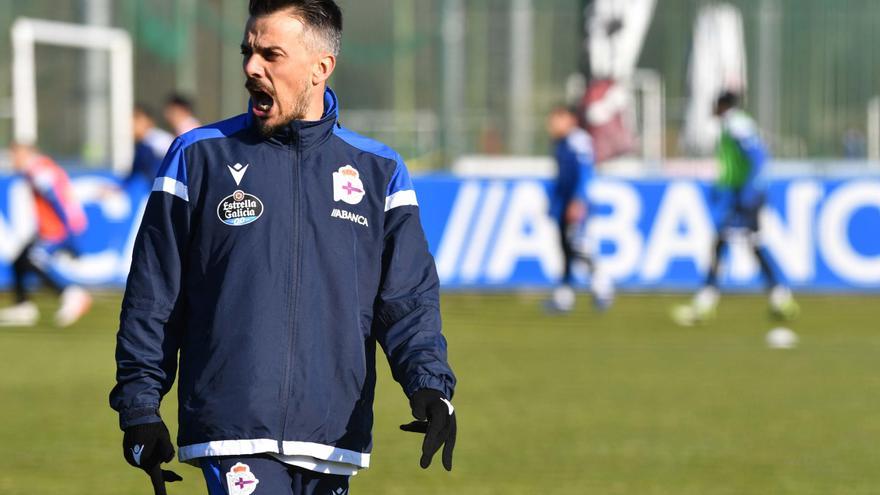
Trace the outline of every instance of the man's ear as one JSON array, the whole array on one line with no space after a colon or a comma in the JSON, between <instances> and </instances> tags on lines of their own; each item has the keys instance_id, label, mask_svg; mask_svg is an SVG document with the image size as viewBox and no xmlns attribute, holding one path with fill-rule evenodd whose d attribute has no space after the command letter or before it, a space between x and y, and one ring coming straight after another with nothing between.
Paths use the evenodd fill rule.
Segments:
<instances>
[{"instance_id":1,"label":"man's ear","mask_svg":"<svg viewBox=\"0 0 880 495\"><path fill-rule=\"evenodd\" d=\"M319 85L327 81L334 71L336 64L336 56L328 54L321 57L315 64L313 68L312 81L312 85Z\"/></svg>"}]
</instances>

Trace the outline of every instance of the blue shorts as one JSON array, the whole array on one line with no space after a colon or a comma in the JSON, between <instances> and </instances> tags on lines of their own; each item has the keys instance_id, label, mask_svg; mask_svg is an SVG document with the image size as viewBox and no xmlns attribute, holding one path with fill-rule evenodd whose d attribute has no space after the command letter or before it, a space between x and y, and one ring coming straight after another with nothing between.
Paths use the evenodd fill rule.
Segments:
<instances>
[{"instance_id":1,"label":"blue shorts","mask_svg":"<svg viewBox=\"0 0 880 495\"><path fill-rule=\"evenodd\" d=\"M268 455L254 455L252 456L203 458L200 462L206 481L209 495L325 495L348 495L349 476L322 474L286 464Z\"/></svg>"},{"instance_id":2,"label":"blue shorts","mask_svg":"<svg viewBox=\"0 0 880 495\"><path fill-rule=\"evenodd\" d=\"M758 232L760 229L760 213L765 203L765 196L762 194L756 196L750 204L745 204L739 194L730 194L722 198L719 211L718 220L718 230L723 233L728 230L733 229L742 229L752 232Z\"/></svg>"}]
</instances>

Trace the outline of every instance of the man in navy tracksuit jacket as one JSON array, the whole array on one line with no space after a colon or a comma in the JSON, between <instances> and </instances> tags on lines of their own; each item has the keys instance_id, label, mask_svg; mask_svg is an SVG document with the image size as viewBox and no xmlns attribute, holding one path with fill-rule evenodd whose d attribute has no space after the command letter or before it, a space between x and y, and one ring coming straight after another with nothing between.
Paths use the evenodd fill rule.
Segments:
<instances>
[{"instance_id":1,"label":"man in navy tracksuit jacket","mask_svg":"<svg viewBox=\"0 0 880 495\"><path fill-rule=\"evenodd\" d=\"M375 346L378 341L418 420L401 428L425 433L421 466L427 467L434 453L445 443L443 463L450 470L456 420L450 402L456 380L447 362L445 340L441 333L437 275L420 223L415 191L402 159L388 147L347 130L339 125L337 96L324 84L334 68L342 17L332 0L251 0L251 15L242 46L252 108L248 113L189 132L175 140L154 183L138 238L123 303L117 347L117 383L109 399L120 415L126 460L150 474L156 493L164 493L164 482L180 478L158 467L174 455L158 406L179 372L179 459L202 467L211 494L290 493L340 494L347 490L349 476L369 465L375 373Z\"/></svg>"}]
</instances>

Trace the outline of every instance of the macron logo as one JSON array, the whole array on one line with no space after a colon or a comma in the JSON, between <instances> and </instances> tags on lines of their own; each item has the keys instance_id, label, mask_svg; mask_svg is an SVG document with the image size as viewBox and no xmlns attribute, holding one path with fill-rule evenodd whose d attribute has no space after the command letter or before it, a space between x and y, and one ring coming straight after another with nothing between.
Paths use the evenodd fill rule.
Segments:
<instances>
[{"instance_id":1,"label":"macron logo","mask_svg":"<svg viewBox=\"0 0 880 495\"><path fill-rule=\"evenodd\" d=\"M239 162L234 165L227 165L227 166L235 181L237 186L239 185L243 178L249 165L241 165Z\"/></svg>"},{"instance_id":2,"label":"macron logo","mask_svg":"<svg viewBox=\"0 0 880 495\"><path fill-rule=\"evenodd\" d=\"M350 221L366 227L369 227L368 219L364 216L353 213L345 210L337 209L333 209L331 215L332 218L338 218Z\"/></svg>"},{"instance_id":3,"label":"macron logo","mask_svg":"<svg viewBox=\"0 0 880 495\"><path fill-rule=\"evenodd\" d=\"M144 449L144 445L142 444L140 445L136 445L133 447L131 449L134 461L137 465L141 465L141 457Z\"/></svg>"}]
</instances>

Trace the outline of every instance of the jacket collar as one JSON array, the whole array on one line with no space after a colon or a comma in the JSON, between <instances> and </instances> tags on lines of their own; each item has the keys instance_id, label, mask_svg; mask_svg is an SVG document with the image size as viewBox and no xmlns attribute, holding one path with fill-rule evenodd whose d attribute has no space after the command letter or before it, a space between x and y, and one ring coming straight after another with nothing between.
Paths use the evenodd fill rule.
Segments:
<instances>
[{"instance_id":1,"label":"jacket collar","mask_svg":"<svg viewBox=\"0 0 880 495\"><path fill-rule=\"evenodd\" d=\"M272 136L264 139L275 144L288 145L294 144L302 152L323 142L333 134L334 128L337 124L339 111L337 95L327 86L324 96L324 112L320 120L315 121L295 120L276 131ZM253 119L251 111L252 102L248 104L248 120L252 125Z\"/></svg>"}]
</instances>

